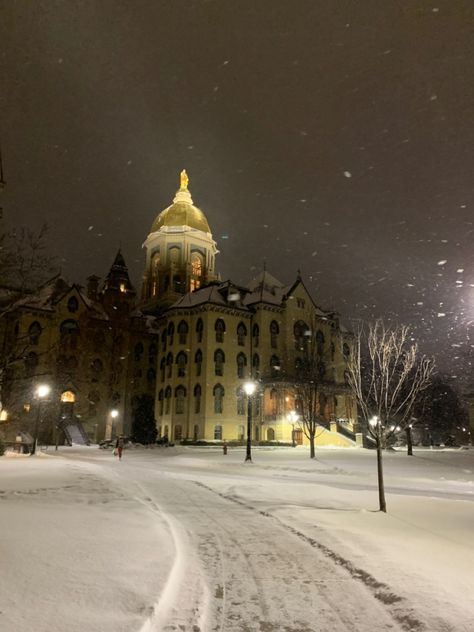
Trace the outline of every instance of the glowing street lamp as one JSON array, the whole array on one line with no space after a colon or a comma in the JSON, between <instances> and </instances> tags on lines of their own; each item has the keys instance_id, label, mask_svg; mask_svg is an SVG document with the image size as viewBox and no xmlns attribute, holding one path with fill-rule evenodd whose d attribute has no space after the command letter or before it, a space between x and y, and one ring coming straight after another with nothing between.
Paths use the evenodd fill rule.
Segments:
<instances>
[{"instance_id":1,"label":"glowing street lamp","mask_svg":"<svg viewBox=\"0 0 474 632\"><path fill-rule=\"evenodd\" d=\"M291 436L292 440L292 447L295 447L295 432L294 427L300 416L296 413L297 412L293 410L289 412L288 417L289 423L291 424L292 428L292 432Z\"/></svg>"},{"instance_id":2,"label":"glowing street lamp","mask_svg":"<svg viewBox=\"0 0 474 632\"><path fill-rule=\"evenodd\" d=\"M46 384L39 384L36 389L35 394L38 400L37 416L36 417L34 435L34 439L31 453L33 456L36 452L38 437L40 421L41 409L41 404L44 399L49 395L51 391L51 387Z\"/></svg>"},{"instance_id":3,"label":"glowing street lamp","mask_svg":"<svg viewBox=\"0 0 474 632\"><path fill-rule=\"evenodd\" d=\"M118 410L114 409L113 408L110 412L110 416L112 420L111 437L112 438L115 436L116 432L115 425L115 421L119 415L119 414Z\"/></svg>"},{"instance_id":4,"label":"glowing street lamp","mask_svg":"<svg viewBox=\"0 0 474 632\"><path fill-rule=\"evenodd\" d=\"M256 389L256 384L252 381L247 381L243 387L247 397L247 437L246 456L245 461L251 461L251 447L252 425L252 396Z\"/></svg>"}]
</instances>

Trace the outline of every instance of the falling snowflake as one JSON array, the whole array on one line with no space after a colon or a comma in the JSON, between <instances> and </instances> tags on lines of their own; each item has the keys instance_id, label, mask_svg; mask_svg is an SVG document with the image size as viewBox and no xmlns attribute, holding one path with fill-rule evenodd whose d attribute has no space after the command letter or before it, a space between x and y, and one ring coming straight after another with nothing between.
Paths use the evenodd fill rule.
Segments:
<instances>
[{"instance_id":1,"label":"falling snowflake","mask_svg":"<svg viewBox=\"0 0 474 632\"><path fill-rule=\"evenodd\" d=\"M440 266L445 265L447 262L447 260L441 260L439 261L438 261L437 265Z\"/></svg>"},{"instance_id":2,"label":"falling snowflake","mask_svg":"<svg viewBox=\"0 0 474 632\"><path fill-rule=\"evenodd\" d=\"M352 177L352 173L348 171L344 171L344 175L346 178L350 178Z\"/></svg>"}]
</instances>

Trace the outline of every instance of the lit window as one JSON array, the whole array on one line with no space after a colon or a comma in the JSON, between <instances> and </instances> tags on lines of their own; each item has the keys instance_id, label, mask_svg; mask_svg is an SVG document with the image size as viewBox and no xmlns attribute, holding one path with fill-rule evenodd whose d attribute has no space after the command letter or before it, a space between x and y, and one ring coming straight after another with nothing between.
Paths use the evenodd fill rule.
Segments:
<instances>
[{"instance_id":1,"label":"lit window","mask_svg":"<svg viewBox=\"0 0 474 632\"><path fill-rule=\"evenodd\" d=\"M120 292L126 292L126 288L125 283L120 283Z\"/></svg>"}]
</instances>

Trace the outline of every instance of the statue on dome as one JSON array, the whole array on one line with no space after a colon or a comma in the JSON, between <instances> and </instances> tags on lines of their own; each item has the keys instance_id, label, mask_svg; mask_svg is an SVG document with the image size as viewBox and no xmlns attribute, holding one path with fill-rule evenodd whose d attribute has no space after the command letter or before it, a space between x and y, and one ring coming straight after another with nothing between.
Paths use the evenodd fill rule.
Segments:
<instances>
[{"instance_id":1,"label":"statue on dome","mask_svg":"<svg viewBox=\"0 0 474 632\"><path fill-rule=\"evenodd\" d=\"M180 174L180 189L185 190L187 190L189 181L189 179L185 169L183 169Z\"/></svg>"}]
</instances>

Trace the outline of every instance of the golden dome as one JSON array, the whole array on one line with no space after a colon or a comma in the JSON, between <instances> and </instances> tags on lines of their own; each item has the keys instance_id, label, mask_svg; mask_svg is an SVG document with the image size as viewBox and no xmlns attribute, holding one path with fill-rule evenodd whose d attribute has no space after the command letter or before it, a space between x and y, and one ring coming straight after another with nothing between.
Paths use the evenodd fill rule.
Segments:
<instances>
[{"instance_id":1,"label":"golden dome","mask_svg":"<svg viewBox=\"0 0 474 632\"><path fill-rule=\"evenodd\" d=\"M161 212L154 221L151 228L151 232L157 232L164 226L170 227L173 226L187 226L204 232L211 233L210 228L207 220L204 214L200 209L193 205L193 201L187 186L188 182L187 173L183 170L180 176L180 180L181 186L173 200L173 204Z\"/></svg>"}]
</instances>

